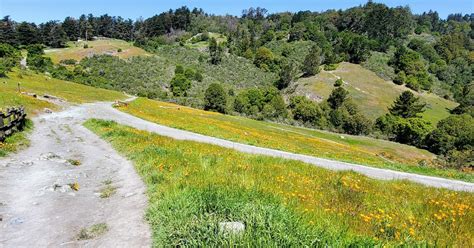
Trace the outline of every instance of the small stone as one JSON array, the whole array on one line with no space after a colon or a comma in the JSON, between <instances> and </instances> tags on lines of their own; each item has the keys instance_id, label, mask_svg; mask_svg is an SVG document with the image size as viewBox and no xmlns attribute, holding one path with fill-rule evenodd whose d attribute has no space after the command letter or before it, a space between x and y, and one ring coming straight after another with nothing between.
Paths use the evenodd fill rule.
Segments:
<instances>
[{"instance_id":1,"label":"small stone","mask_svg":"<svg viewBox=\"0 0 474 248\"><path fill-rule=\"evenodd\" d=\"M23 218L19 217L17 217L12 219L11 219L9 223L12 225L16 225L21 224L24 222Z\"/></svg>"},{"instance_id":2,"label":"small stone","mask_svg":"<svg viewBox=\"0 0 474 248\"><path fill-rule=\"evenodd\" d=\"M136 193L132 192L130 192L125 194L124 193L123 198L126 198L136 195Z\"/></svg>"},{"instance_id":3,"label":"small stone","mask_svg":"<svg viewBox=\"0 0 474 248\"><path fill-rule=\"evenodd\" d=\"M34 162L32 161L24 161L23 160L22 165L26 166L30 166L34 164Z\"/></svg>"},{"instance_id":4,"label":"small stone","mask_svg":"<svg viewBox=\"0 0 474 248\"><path fill-rule=\"evenodd\" d=\"M50 114L54 112L50 109L48 108L47 107L46 109L45 107L44 112Z\"/></svg>"},{"instance_id":5,"label":"small stone","mask_svg":"<svg viewBox=\"0 0 474 248\"><path fill-rule=\"evenodd\" d=\"M234 234L238 234L244 232L245 230L245 225L241 222L220 222L219 225L219 230L223 232Z\"/></svg>"},{"instance_id":6,"label":"small stone","mask_svg":"<svg viewBox=\"0 0 474 248\"><path fill-rule=\"evenodd\" d=\"M340 137L341 139L345 139L345 137L341 135Z\"/></svg>"}]
</instances>

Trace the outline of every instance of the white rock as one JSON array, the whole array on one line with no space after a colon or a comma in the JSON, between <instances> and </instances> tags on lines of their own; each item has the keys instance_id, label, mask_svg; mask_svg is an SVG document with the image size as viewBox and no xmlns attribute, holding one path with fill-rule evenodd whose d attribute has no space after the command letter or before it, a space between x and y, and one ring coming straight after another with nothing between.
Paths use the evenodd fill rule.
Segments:
<instances>
[{"instance_id":1,"label":"white rock","mask_svg":"<svg viewBox=\"0 0 474 248\"><path fill-rule=\"evenodd\" d=\"M220 222L219 225L219 230L223 232L234 234L238 234L244 232L245 230L245 225L241 222Z\"/></svg>"}]
</instances>

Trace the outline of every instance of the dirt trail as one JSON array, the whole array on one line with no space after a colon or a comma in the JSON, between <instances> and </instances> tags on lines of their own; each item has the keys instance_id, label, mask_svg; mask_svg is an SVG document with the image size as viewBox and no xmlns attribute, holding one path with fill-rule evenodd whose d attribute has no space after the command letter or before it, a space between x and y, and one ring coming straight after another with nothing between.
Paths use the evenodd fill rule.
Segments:
<instances>
[{"instance_id":1,"label":"dirt trail","mask_svg":"<svg viewBox=\"0 0 474 248\"><path fill-rule=\"evenodd\" d=\"M144 212L147 204L144 185L135 171L132 164L114 151L112 147L82 126L83 121L87 118L87 112L76 112L77 107L71 107L63 112L44 115L34 119L35 128L30 137L31 146L27 149L0 161L0 230L0 247L150 247L151 237L149 227L144 218ZM96 224L105 224L109 230L95 238L78 240L81 230ZM107 198L101 198L101 192L108 187L110 193L116 187L116 193ZM77 160L82 164L75 166ZM77 192L72 188L79 186Z\"/></svg>"}]
</instances>

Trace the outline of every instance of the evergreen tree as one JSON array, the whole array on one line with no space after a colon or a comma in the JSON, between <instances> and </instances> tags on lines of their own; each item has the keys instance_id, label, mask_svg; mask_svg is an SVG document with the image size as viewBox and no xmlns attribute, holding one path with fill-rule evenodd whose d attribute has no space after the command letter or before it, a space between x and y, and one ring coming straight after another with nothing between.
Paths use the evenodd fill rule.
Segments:
<instances>
[{"instance_id":1,"label":"evergreen tree","mask_svg":"<svg viewBox=\"0 0 474 248\"><path fill-rule=\"evenodd\" d=\"M1 21L0 19L0 41L11 45L14 46L18 45L17 40L17 36L16 31L14 27L14 23L10 18L9 16L5 16Z\"/></svg>"},{"instance_id":2,"label":"evergreen tree","mask_svg":"<svg viewBox=\"0 0 474 248\"><path fill-rule=\"evenodd\" d=\"M319 73L320 69L321 61L321 50L318 45L314 45L309 52L305 58L302 69L304 76L313 76Z\"/></svg>"},{"instance_id":3,"label":"evergreen tree","mask_svg":"<svg viewBox=\"0 0 474 248\"><path fill-rule=\"evenodd\" d=\"M392 115L397 116L404 118L410 118L419 117L419 114L423 112L426 105L425 103L421 103L419 97L415 97L415 95L410 91L404 91L396 100L393 105L389 110Z\"/></svg>"},{"instance_id":4,"label":"evergreen tree","mask_svg":"<svg viewBox=\"0 0 474 248\"><path fill-rule=\"evenodd\" d=\"M328 98L327 101L329 105L332 109L337 109L342 106L347 99L349 92L342 87L336 87L332 92Z\"/></svg>"},{"instance_id":5,"label":"evergreen tree","mask_svg":"<svg viewBox=\"0 0 474 248\"><path fill-rule=\"evenodd\" d=\"M293 80L296 72L295 71L295 67L291 61L287 61L285 60L281 63L283 63L279 73L279 79L276 83L276 87L281 90L286 88Z\"/></svg>"},{"instance_id":6,"label":"evergreen tree","mask_svg":"<svg viewBox=\"0 0 474 248\"><path fill-rule=\"evenodd\" d=\"M209 42L209 46L210 60L211 64L212 64L216 65L220 63L222 59L223 50L222 46L219 45L217 41L214 37L212 37Z\"/></svg>"}]
</instances>

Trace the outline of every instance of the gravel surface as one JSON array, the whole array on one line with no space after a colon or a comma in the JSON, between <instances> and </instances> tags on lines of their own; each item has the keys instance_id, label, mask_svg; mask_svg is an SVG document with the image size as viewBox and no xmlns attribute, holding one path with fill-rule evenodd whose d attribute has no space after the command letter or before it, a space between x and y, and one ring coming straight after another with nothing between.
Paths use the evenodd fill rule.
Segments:
<instances>
[{"instance_id":1,"label":"gravel surface","mask_svg":"<svg viewBox=\"0 0 474 248\"><path fill-rule=\"evenodd\" d=\"M31 146L23 151L0 160L0 234L0 247L151 247L150 229L144 217L144 212L147 206L146 189L130 162L121 156L107 143L82 126L83 121L87 118L88 108L69 107L65 112L46 114L34 119L34 131L30 136ZM81 232L99 224L108 230L95 237L95 233L80 236ZM101 196L102 191L107 188L113 193L108 197Z\"/></svg>"}]
</instances>

